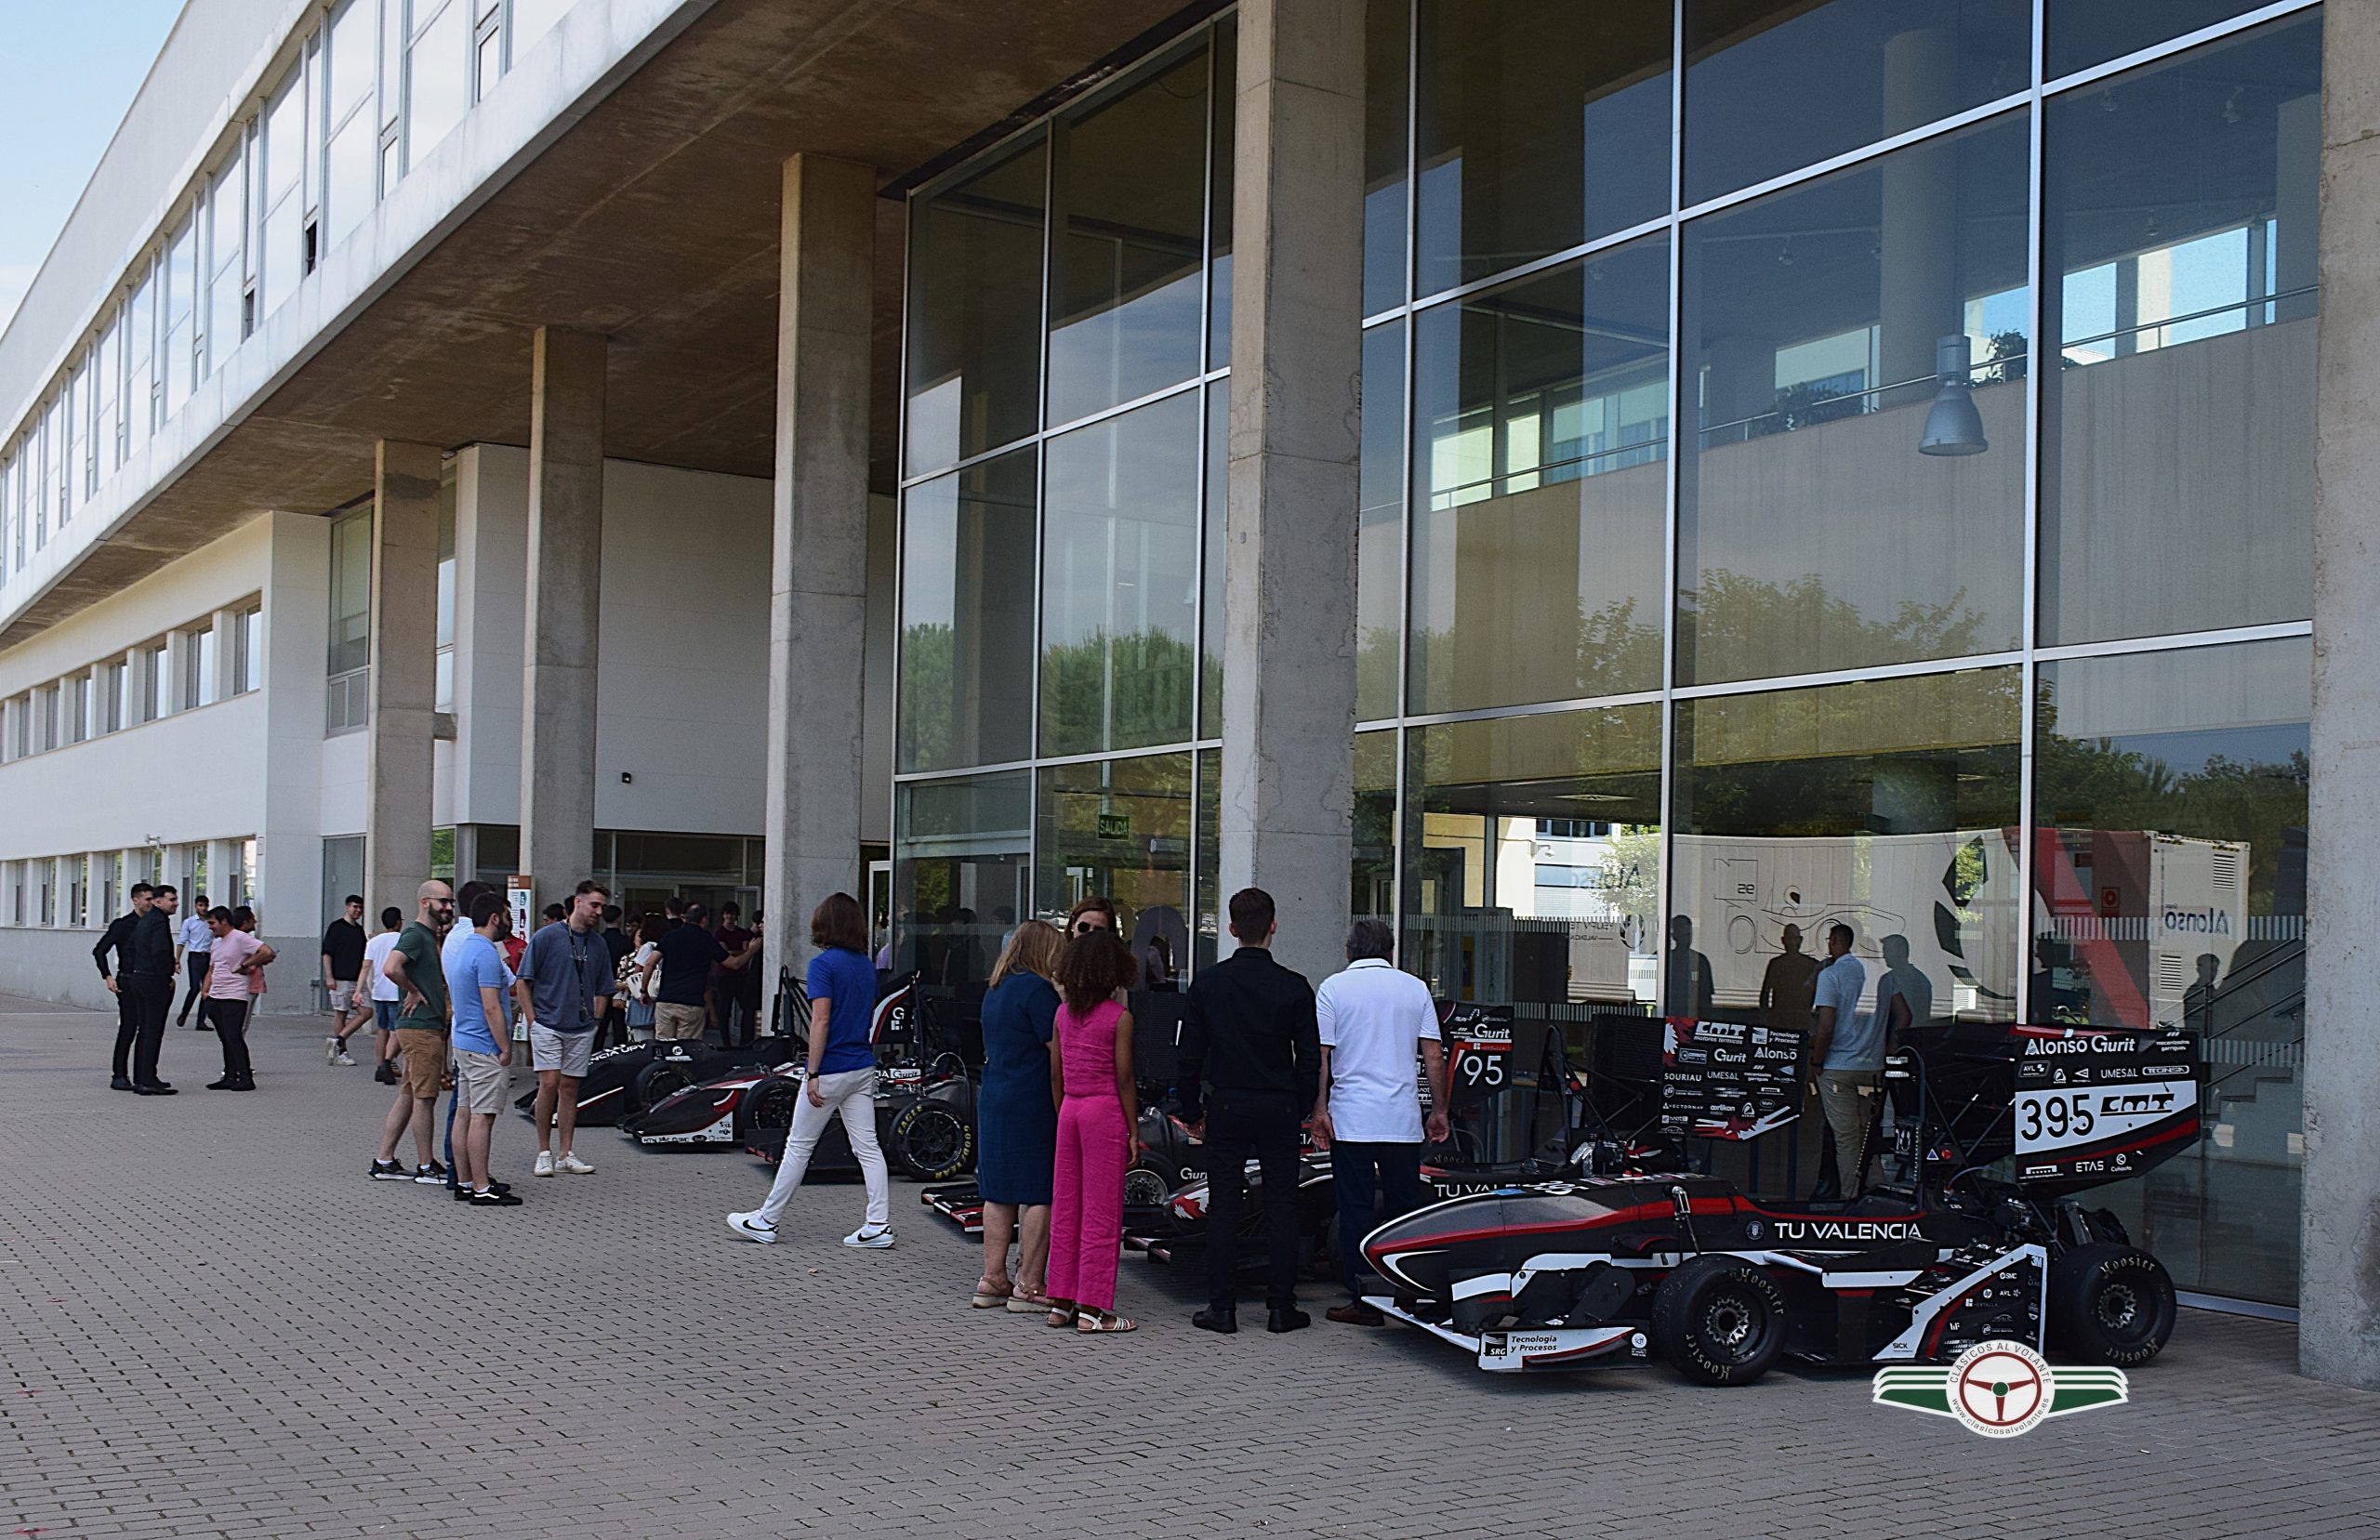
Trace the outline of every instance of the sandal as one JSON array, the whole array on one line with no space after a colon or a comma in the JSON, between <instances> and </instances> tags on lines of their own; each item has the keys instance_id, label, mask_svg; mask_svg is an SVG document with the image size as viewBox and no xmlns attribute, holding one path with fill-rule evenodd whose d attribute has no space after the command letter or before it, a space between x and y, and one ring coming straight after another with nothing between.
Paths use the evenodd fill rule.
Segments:
<instances>
[{"instance_id":1,"label":"sandal","mask_svg":"<svg viewBox=\"0 0 2380 1540\"><path fill-rule=\"evenodd\" d=\"M1119 1315L1111 1310L1103 1311L1087 1310L1079 1312L1075 1325L1078 1333L1083 1335L1093 1335L1131 1332L1137 1330L1137 1323L1130 1318Z\"/></svg>"},{"instance_id":2,"label":"sandal","mask_svg":"<svg viewBox=\"0 0 2380 1540\"><path fill-rule=\"evenodd\" d=\"M972 1308L978 1310L998 1309L1008 1304L1013 1293L1013 1285L1010 1284L998 1291L991 1289L985 1281L979 1281L971 1301Z\"/></svg>"},{"instance_id":3,"label":"sandal","mask_svg":"<svg viewBox=\"0 0 2380 1540\"><path fill-rule=\"evenodd\" d=\"M1075 1324L1077 1314L1076 1306L1070 1301L1053 1298L1049 1301L1049 1310L1045 1321L1046 1325L1053 1329L1064 1329Z\"/></svg>"},{"instance_id":4,"label":"sandal","mask_svg":"<svg viewBox=\"0 0 2380 1540\"><path fill-rule=\"evenodd\" d=\"M1053 1301L1044 1295L1031 1294L1019 1291L1012 1294L1005 1302L1005 1308L1009 1313L1028 1314L1051 1311L1053 1308Z\"/></svg>"}]
</instances>

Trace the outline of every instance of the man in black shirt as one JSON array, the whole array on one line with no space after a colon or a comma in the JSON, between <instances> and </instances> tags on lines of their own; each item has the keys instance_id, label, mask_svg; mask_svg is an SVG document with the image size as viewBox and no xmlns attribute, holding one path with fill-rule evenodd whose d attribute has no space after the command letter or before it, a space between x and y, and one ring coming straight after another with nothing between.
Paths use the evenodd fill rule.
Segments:
<instances>
[{"instance_id":1,"label":"man in black shirt","mask_svg":"<svg viewBox=\"0 0 2380 1540\"><path fill-rule=\"evenodd\" d=\"M704 1038L707 1013L706 999L713 967L725 960L726 953L707 928L707 907L698 902L685 906L684 923L664 935L658 942L659 984L655 994L655 1038L661 1041Z\"/></svg>"},{"instance_id":2,"label":"man in black shirt","mask_svg":"<svg viewBox=\"0 0 2380 1540\"><path fill-rule=\"evenodd\" d=\"M178 905L178 891L171 884L155 888L149 911L134 919L125 951L119 954L118 987L133 990L137 1028L132 1059L132 1090L145 1096L176 1094L174 1086L158 1079L158 1060L166 1016L172 1005L175 986L176 929L173 917Z\"/></svg>"},{"instance_id":3,"label":"man in black shirt","mask_svg":"<svg viewBox=\"0 0 2380 1540\"><path fill-rule=\"evenodd\" d=\"M1314 993L1307 979L1276 962L1270 950L1276 929L1276 906L1271 895L1251 887L1234 895L1229 903L1230 929L1240 945L1231 957L1199 971L1188 993L1181 1041L1179 1090L1183 1122L1203 1139L1210 1179L1208 1270L1210 1307L1192 1317L1196 1327L1221 1333L1236 1332L1236 1247L1245 1163L1252 1155L1260 1164L1266 1235L1268 1331L1288 1332L1311 1323L1295 1300L1300 1128L1313 1108L1318 1091L1320 1057Z\"/></svg>"},{"instance_id":4,"label":"man in black shirt","mask_svg":"<svg viewBox=\"0 0 2380 1540\"><path fill-rule=\"evenodd\" d=\"M368 1001L357 1002L357 981L361 977L367 939L361 923L365 909L362 896L351 894L345 899L341 916L331 921L323 936L320 949L324 979L334 1013L335 1034L326 1041L326 1063L353 1065L354 1061L347 1053L348 1039L372 1014Z\"/></svg>"},{"instance_id":5,"label":"man in black shirt","mask_svg":"<svg viewBox=\"0 0 2380 1540\"><path fill-rule=\"evenodd\" d=\"M111 972L109 954L113 952L119 972L128 965L130 940L135 924L152 909L153 887L146 882L136 883L130 890L131 911L112 922L92 952L105 988L115 997L119 1022L112 1058L112 1089L129 1091L135 1089L129 1075L129 1056L139 1025L135 994Z\"/></svg>"}]
</instances>

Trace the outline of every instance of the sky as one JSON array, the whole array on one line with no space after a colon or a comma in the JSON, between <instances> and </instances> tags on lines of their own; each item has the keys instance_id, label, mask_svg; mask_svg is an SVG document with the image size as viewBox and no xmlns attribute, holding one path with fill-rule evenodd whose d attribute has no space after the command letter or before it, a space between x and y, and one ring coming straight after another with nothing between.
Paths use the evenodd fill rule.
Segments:
<instances>
[{"instance_id":1,"label":"sky","mask_svg":"<svg viewBox=\"0 0 2380 1540\"><path fill-rule=\"evenodd\" d=\"M183 0L0 0L0 75L8 81L0 99L0 331L5 327L70 214L169 32Z\"/></svg>"}]
</instances>

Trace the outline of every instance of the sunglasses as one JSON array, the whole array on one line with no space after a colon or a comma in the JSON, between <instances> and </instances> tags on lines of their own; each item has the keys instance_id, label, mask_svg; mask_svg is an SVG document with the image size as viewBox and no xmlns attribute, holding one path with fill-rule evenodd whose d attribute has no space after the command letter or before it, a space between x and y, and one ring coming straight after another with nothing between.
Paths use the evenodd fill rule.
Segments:
<instances>
[{"instance_id":1,"label":"sunglasses","mask_svg":"<svg viewBox=\"0 0 2380 1540\"><path fill-rule=\"evenodd\" d=\"M1076 922L1073 933L1077 935L1088 934L1108 928L1105 925L1096 920L1082 919Z\"/></svg>"}]
</instances>

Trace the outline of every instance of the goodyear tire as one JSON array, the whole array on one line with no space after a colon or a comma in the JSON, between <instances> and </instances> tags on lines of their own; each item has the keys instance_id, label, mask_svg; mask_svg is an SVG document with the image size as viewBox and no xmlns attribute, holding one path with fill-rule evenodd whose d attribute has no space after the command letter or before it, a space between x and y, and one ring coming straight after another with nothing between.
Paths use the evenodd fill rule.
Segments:
<instances>
[{"instance_id":1,"label":"goodyear tire","mask_svg":"<svg viewBox=\"0 0 2380 1540\"><path fill-rule=\"evenodd\" d=\"M974 1132L971 1124L940 1101L921 1099L904 1109L892 1123L888 1152L896 1165L916 1178L925 1181L945 1181L964 1173L972 1163Z\"/></svg>"},{"instance_id":2,"label":"goodyear tire","mask_svg":"<svg viewBox=\"0 0 2380 1540\"><path fill-rule=\"evenodd\" d=\"M1693 1257L1673 1271L1655 1293L1648 1333L1657 1350L1690 1381L1716 1386L1747 1384L1762 1376L1777 1357L1785 1338L1786 1310L1783 1293L1763 1270L1732 1256L1713 1254Z\"/></svg>"},{"instance_id":3,"label":"goodyear tire","mask_svg":"<svg viewBox=\"0 0 2380 1540\"><path fill-rule=\"evenodd\" d=\"M649 1110L669 1096L693 1083L684 1069L675 1063L653 1063L640 1071L631 1086L632 1111L639 1112Z\"/></svg>"},{"instance_id":4,"label":"goodyear tire","mask_svg":"<svg viewBox=\"0 0 2380 1540\"><path fill-rule=\"evenodd\" d=\"M789 1130L797 1105L802 1093L800 1083L788 1077L771 1075L758 1082L745 1093L735 1116L735 1143L740 1147L748 1147L758 1135L771 1129L781 1133Z\"/></svg>"},{"instance_id":5,"label":"goodyear tire","mask_svg":"<svg viewBox=\"0 0 2380 1540\"><path fill-rule=\"evenodd\" d=\"M2135 1247L2096 1243L2066 1251L2052 1262L2049 1291L2049 1323L2052 1345L2064 1353L2130 1369L2146 1362L2161 1352L2175 1324L2177 1303L2169 1274L2154 1257Z\"/></svg>"}]
</instances>

